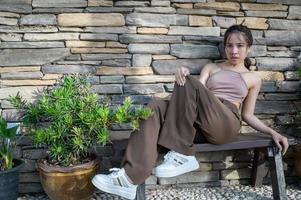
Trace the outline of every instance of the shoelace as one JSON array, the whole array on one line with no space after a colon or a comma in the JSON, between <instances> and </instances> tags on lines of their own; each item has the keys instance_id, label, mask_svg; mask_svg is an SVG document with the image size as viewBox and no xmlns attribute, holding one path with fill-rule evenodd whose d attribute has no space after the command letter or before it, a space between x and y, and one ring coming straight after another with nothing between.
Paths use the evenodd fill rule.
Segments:
<instances>
[{"instance_id":1,"label":"shoelace","mask_svg":"<svg viewBox=\"0 0 301 200\"><path fill-rule=\"evenodd\" d=\"M119 173L121 169L119 168L112 168L108 170L111 172L113 172L108 175L113 178L119 176Z\"/></svg>"},{"instance_id":2,"label":"shoelace","mask_svg":"<svg viewBox=\"0 0 301 200\"><path fill-rule=\"evenodd\" d=\"M176 155L175 156L174 152L170 151L164 156L164 163L168 163L173 161Z\"/></svg>"},{"instance_id":3,"label":"shoelace","mask_svg":"<svg viewBox=\"0 0 301 200\"><path fill-rule=\"evenodd\" d=\"M185 163L178 154L179 153L177 153L173 151L169 151L164 157L164 161L163 163L169 164L173 164L173 166L175 162L178 165L183 165Z\"/></svg>"},{"instance_id":4,"label":"shoelace","mask_svg":"<svg viewBox=\"0 0 301 200\"><path fill-rule=\"evenodd\" d=\"M120 178L118 177L123 176L122 172L120 168L112 168L108 170L113 173L108 174L110 175L108 176L115 179L117 179L118 182L120 182ZM130 183L130 181L125 178L127 180L126 182L123 186L123 187L127 187L134 184Z\"/></svg>"}]
</instances>

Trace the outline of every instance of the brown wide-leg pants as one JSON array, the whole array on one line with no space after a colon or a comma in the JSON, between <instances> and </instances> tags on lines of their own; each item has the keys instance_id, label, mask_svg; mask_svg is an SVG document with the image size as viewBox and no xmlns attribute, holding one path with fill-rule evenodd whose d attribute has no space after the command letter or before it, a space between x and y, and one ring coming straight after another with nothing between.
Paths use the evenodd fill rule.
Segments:
<instances>
[{"instance_id":1,"label":"brown wide-leg pants","mask_svg":"<svg viewBox=\"0 0 301 200\"><path fill-rule=\"evenodd\" d=\"M209 142L216 144L222 144L232 141L238 134L240 127L240 119L237 107L229 101L218 98L211 92L200 82L192 76L187 76L185 85L181 86L175 84L173 93L170 101L152 101L147 105L154 110L154 115L140 123L140 129L131 134L122 164L129 178L136 184L140 184L144 182L146 178L150 175L155 165L157 157L157 144L158 144L182 154L189 155L194 155L195 150L193 145L196 137L196 131L199 130L204 138Z\"/></svg>"}]
</instances>

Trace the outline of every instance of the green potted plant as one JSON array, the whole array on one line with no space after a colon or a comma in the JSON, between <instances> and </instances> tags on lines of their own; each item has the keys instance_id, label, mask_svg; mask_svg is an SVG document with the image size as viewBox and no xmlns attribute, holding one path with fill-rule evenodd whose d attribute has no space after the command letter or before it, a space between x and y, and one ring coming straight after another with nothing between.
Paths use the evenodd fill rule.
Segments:
<instances>
[{"instance_id":1,"label":"green potted plant","mask_svg":"<svg viewBox=\"0 0 301 200\"><path fill-rule=\"evenodd\" d=\"M14 140L16 136L17 132L18 126L14 126L9 128L6 121L3 117L0 117L0 186L1 184L0 191L0 199L11 200L16 200L18 196L18 192L19 174L20 169L24 164L22 160L16 159L13 158L13 152Z\"/></svg>"},{"instance_id":2,"label":"green potted plant","mask_svg":"<svg viewBox=\"0 0 301 200\"><path fill-rule=\"evenodd\" d=\"M143 107L133 108L131 99L127 98L122 105L115 107L109 104L108 100L97 100L97 95L92 92L88 77L81 75L69 75L64 77L50 90L46 91L33 103L27 103L19 94L10 98L10 102L16 107L25 112L22 121L28 132L33 138L34 143L37 145L47 147L48 157L39 161L38 166L42 185L45 191L50 198L56 200L61 200L90 199L94 191L94 187L91 183L91 179L96 173L99 163L95 155L92 155L90 150L96 143L104 145L109 141L110 127L116 123L130 123L133 129L138 129L139 120L148 118L153 112L150 108Z\"/></svg>"}]
</instances>

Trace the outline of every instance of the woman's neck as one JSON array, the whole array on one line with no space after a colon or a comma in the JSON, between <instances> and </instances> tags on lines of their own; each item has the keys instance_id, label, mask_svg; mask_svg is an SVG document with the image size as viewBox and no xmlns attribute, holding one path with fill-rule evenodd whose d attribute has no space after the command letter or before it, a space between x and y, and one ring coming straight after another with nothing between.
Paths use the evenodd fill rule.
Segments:
<instances>
[{"instance_id":1,"label":"woman's neck","mask_svg":"<svg viewBox=\"0 0 301 200\"><path fill-rule=\"evenodd\" d=\"M224 65L224 67L229 69L237 71L245 69L244 63L240 63L234 64L236 65L229 63L227 60Z\"/></svg>"}]
</instances>

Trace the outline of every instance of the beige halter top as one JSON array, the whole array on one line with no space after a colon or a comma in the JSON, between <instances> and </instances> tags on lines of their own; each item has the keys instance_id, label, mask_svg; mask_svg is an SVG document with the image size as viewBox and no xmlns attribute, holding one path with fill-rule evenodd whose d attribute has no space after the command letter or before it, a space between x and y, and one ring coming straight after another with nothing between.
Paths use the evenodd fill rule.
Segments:
<instances>
[{"instance_id":1,"label":"beige halter top","mask_svg":"<svg viewBox=\"0 0 301 200\"><path fill-rule=\"evenodd\" d=\"M206 83L207 88L215 94L218 98L222 98L232 102L235 102L242 103L248 93L248 88L246 83L241 75L241 73L230 70L225 69L221 69L221 70L211 75L208 79Z\"/></svg>"}]
</instances>

